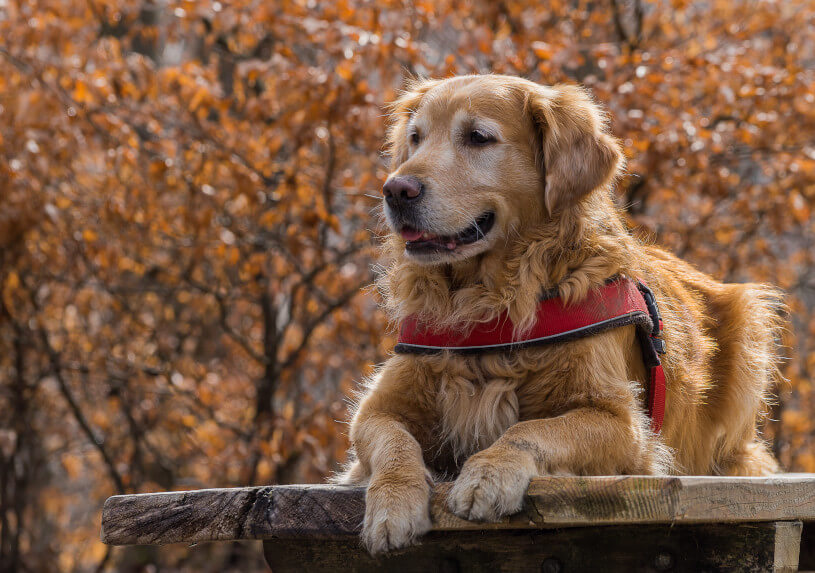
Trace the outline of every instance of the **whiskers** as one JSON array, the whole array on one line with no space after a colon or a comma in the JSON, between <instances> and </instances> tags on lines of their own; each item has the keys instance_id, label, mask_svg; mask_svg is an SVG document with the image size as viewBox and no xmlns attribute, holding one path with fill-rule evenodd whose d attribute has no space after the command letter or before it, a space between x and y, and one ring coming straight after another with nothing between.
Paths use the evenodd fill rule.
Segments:
<instances>
[{"instance_id":1,"label":"whiskers","mask_svg":"<svg viewBox=\"0 0 815 573\"><path fill-rule=\"evenodd\" d=\"M464 219L468 221L469 224L463 229L458 230L460 231L465 229L470 226L474 226L478 229L477 221L477 217L471 214L466 212L460 208L454 208L453 210L456 214L461 215ZM482 235L478 238L482 238L485 236L479 230L479 235Z\"/></svg>"},{"instance_id":2,"label":"whiskers","mask_svg":"<svg viewBox=\"0 0 815 573\"><path fill-rule=\"evenodd\" d=\"M376 192L372 190L367 190L362 192L355 190L346 189L342 189L342 191L346 196L357 197L363 197L374 200L378 201L382 201L382 194L376 194Z\"/></svg>"}]
</instances>

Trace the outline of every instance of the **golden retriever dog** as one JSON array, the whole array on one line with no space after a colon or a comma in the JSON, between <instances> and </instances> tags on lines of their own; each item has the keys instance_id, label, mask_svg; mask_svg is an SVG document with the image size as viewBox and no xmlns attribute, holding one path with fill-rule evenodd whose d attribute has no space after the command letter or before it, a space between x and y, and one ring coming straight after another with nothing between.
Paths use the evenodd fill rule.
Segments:
<instances>
[{"instance_id":1,"label":"golden retriever dog","mask_svg":"<svg viewBox=\"0 0 815 573\"><path fill-rule=\"evenodd\" d=\"M780 300L774 289L755 284L722 284L663 250L640 242L626 227L612 189L625 164L619 143L609 132L603 113L584 88L571 85L542 86L517 77L478 75L415 82L393 105L388 144L393 170L383 187L385 217L391 232L384 247L391 261L378 284L395 323L416 316L428 327L462 332L505 315L520 334L533 326L542 292L555 292L565 304L576 304L614 276L636 277L652 289L664 320L662 361L667 388L662 431L652 430L645 403L648 378L635 326L625 326L567 342L476 354L447 351L425 354L395 354L372 376L356 410L349 430L355 459L338 481L367 486L362 542L374 554L409 545L430 528L429 505L434 479L455 479L447 500L450 510L464 519L490 521L518 511L531 478L550 475L662 474L767 475L778 471L777 463L758 435L757 426L766 410L768 393L774 381Z\"/></svg>"}]
</instances>

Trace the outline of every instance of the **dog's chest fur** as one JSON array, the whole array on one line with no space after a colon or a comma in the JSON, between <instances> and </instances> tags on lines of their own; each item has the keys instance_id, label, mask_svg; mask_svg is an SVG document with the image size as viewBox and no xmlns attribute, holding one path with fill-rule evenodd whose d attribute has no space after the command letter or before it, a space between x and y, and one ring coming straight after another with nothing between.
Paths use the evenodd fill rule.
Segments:
<instances>
[{"instance_id":1,"label":"dog's chest fur","mask_svg":"<svg viewBox=\"0 0 815 573\"><path fill-rule=\"evenodd\" d=\"M437 395L437 402L440 430L440 445L450 449L456 462L461 462L474 453L488 447L519 419L519 403L516 391L517 381L502 378L474 381L459 375L442 375Z\"/></svg>"}]
</instances>

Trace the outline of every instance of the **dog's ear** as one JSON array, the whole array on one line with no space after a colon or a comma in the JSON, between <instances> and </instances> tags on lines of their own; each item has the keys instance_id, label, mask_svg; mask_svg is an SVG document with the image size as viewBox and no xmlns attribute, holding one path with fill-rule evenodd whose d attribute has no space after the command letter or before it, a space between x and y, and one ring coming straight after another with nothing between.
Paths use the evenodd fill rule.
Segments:
<instances>
[{"instance_id":1,"label":"dog's ear","mask_svg":"<svg viewBox=\"0 0 815 573\"><path fill-rule=\"evenodd\" d=\"M386 139L386 152L390 157L392 170L407 159L408 150L406 129L412 115L418 107L425 94L433 87L438 84L438 80L416 79L409 82L404 92L386 107L390 117L390 125Z\"/></svg>"},{"instance_id":2,"label":"dog's ear","mask_svg":"<svg viewBox=\"0 0 815 573\"><path fill-rule=\"evenodd\" d=\"M561 84L550 87L541 86L527 95L527 105L537 130L536 155L538 167L544 178L545 186L545 205L550 213L576 203L592 191L612 181L623 168L624 158L618 141L608 133L604 114L586 90L581 87Z\"/></svg>"}]
</instances>

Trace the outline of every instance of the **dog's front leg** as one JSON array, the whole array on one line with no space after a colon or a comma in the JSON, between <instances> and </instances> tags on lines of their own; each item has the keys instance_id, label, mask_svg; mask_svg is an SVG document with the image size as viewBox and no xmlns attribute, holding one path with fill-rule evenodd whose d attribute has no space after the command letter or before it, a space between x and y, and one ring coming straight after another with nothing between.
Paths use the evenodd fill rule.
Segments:
<instances>
[{"instance_id":1,"label":"dog's front leg","mask_svg":"<svg viewBox=\"0 0 815 573\"><path fill-rule=\"evenodd\" d=\"M371 474L366 496L366 507L361 540L370 553L375 554L410 545L418 537L430 529L429 505L431 489L431 482L424 463L419 443L398 418L389 414L368 412L364 403L352 426L351 436L359 461Z\"/></svg>"},{"instance_id":2,"label":"dog's front leg","mask_svg":"<svg viewBox=\"0 0 815 573\"><path fill-rule=\"evenodd\" d=\"M509 428L493 445L469 458L465 463L449 494L448 505L452 512L465 519L481 521L493 521L520 510L527 487L532 477L554 473L595 474L629 473L642 464L645 433L629 418L593 408L579 408L557 417L520 422Z\"/></svg>"}]
</instances>

